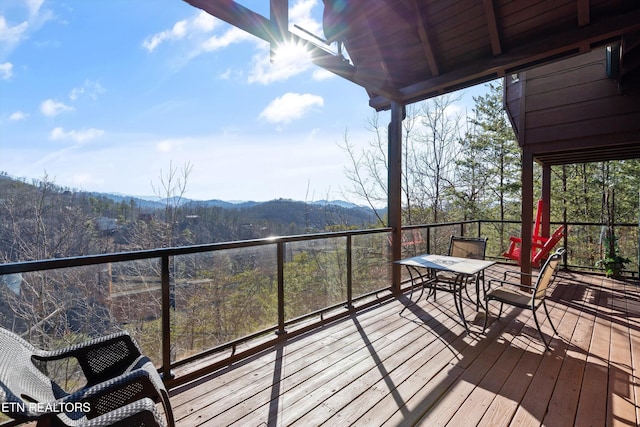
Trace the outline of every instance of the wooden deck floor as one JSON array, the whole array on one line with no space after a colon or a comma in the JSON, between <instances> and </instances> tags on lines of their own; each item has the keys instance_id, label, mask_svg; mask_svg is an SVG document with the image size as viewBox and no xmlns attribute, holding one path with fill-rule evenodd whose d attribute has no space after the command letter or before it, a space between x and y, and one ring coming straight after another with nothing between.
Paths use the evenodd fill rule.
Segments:
<instances>
[{"instance_id":1,"label":"wooden deck floor","mask_svg":"<svg viewBox=\"0 0 640 427\"><path fill-rule=\"evenodd\" d=\"M597 276L561 271L551 291L550 315L560 334L552 340L552 352L545 353L530 313L511 308L498 322L492 316L486 335L482 334L483 312L477 313L471 304L466 306L466 318L470 321L471 333L466 333L457 316L450 295L439 294L436 302L423 300L399 314L408 300L404 297L362 312L291 340L271 350L172 391L172 402L179 426L306 426L329 425L394 426L417 425L482 426L521 425L575 426L637 425L639 420L640 300L637 281L616 281ZM497 277L505 266L495 266L488 276ZM553 332L546 321L542 330L550 337Z\"/></svg>"}]
</instances>

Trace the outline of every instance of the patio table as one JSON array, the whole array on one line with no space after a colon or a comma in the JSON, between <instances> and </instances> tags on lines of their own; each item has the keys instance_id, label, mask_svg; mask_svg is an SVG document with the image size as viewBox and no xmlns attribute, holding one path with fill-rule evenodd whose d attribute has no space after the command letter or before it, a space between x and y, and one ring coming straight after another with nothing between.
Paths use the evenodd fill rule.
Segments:
<instances>
[{"instance_id":1,"label":"patio table","mask_svg":"<svg viewBox=\"0 0 640 427\"><path fill-rule=\"evenodd\" d=\"M484 280L484 270L496 263L496 261L455 257L443 255L424 254L395 261L395 263L405 266L409 273L412 285L409 300L412 301L414 289L419 279L421 286L421 292L416 302L422 297L425 288L429 289L428 297L433 294L438 290L453 293L456 309L466 330L469 330L463 311L462 294L463 287L467 293L466 285L470 278L475 278L476 294L476 311L481 304L480 293L480 281L482 281L482 290L485 291ZM453 281L438 279L438 272L451 272L455 277ZM411 305L407 304L402 311Z\"/></svg>"}]
</instances>

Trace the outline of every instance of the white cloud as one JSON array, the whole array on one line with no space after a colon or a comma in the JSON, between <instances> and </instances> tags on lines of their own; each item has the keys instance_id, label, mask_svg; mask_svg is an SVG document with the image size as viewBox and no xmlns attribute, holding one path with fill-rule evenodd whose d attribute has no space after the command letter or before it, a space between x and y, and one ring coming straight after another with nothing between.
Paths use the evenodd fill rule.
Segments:
<instances>
[{"instance_id":1,"label":"white cloud","mask_svg":"<svg viewBox=\"0 0 640 427\"><path fill-rule=\"evenodd\" d=\"M143 42L143 46L150 52L156 49L159 45L165 41L170 40L178 40L184 37L186 33L186 26L187 22L183 20L177 22L172 29L163 31L155 34L146 38Z\"/></svg>"},{"instance_id":2,"label":"white cloud","mask_svg":"<svg viewBox=\"0 0 640 427\"><path fill-rule=\"evenodd\" d=\"M29 11L30 16L33 16L37 15L40 10L41 7L44 2L44 0L26 0L26 4Z\"/></svg>"},{"instance_id":3,"label":"white cloud","mask_svg":"<svg viewBox=\"0 0 640 427\"><path fill-rule=\"evenodd\" d=\"M29 25L27 21L25 21L19 24L14 26L10 26L7 22L4 16L0 16L0 42L9 44L14 45L18 43L26 32Z\"/></svg>"},{"instance_id":4,"label":"white cloud","mask_svg":"<svg viewBox=\"0 0 640 427\"><path fill-rule=\"evenodd\" d=\"M162 153L168 153L172 151L174 147L174 142L169 140L163 140L165 141L161 141L156 144L156 151Z\"/></svg>"},{"instance_id":5,"label":"white cloud","mask_svg":"<svg viewBox=\"0 0 640 427\"><path fill-rule=\"evenodd\" d=\"M232 71L231 68L227 68L223 73L220 73L218 77L222 80L228 80L230 79L232 75Z\"/></svg>"},{"instance_id":6,"label":"white cloud","mask_svg":"<svg viewBox=\"0 0 640 427\"><path fill-rule=\"evenodd\" d=\"M264 85L279 81L282 81L311 69L313 65L310 60L309 53L300 45L289 45L282 46L275 51L272 63L268 47L252 57L252 68L249 73L248 79L249 83L259 83Z\"/></svg>"},{"instance_id":7,"label":"white cloud","mask_svg":"<svg viewBox=\"0 0 640 427\"><path fill-rule=\"evenodd\" d=\"M5 80L10 80L13 75L13 64L9 62L4 62L6 63L0 64L0 78L1 78Z\"/></svg>"},{"instance_id":8,"label":"white cloud","mask_svg":"<svg viewBox=\"0 0 640 427\"><path fill-rule=\"evenodd\" d=\"M231 45L242 41L255 39L255 37L244 31L236 27L231 27L220 36L212 36L200 44L199 50L198 54L202 52L210 52L225 48Z\"/></svg>"},{"instance_id":9,"label":"white cloud","mask_svg":"<svg viewBox=\"0 0 640 427\"><path fill-rule=\"evenodd\" d=\"M28 114L21 111L16 111L9 116L9 120L12 121L19 121L26 120L26 119L28 116Z\"/></svg>"},{"instance_id":10,"label":"white cloud","mask_svg":"<svg viewBox=\"0 0 640 427\"><path fill-rule=\"evenodd\" d=\"M271 123L279 123L286 124L294 120L302 117L315 107L321 107L325 104L323 98L319 96L310 94L287 93L282 96L275 99L261 112L260 117Z\"/></svg>"},{"instance_id":11,"label":"white cloud","mask_svg":"<svg viewBox=\"0 0 640 427\"><path fill-rule=\"evenodd\" d=\"M143 42L143 47L150 52L154 51L162 42L169 41L180 40L199 33L209 33L215 29L217 21L214 17L203 11L202 11L192 19L177 21L171 29L165 30L147 37Z\"/></svg>"},{"instance_id":12,"label":"white cloud","mask_svg":"<svg viewBox=\"0 0 640 427\"><path fill-rule=\"evenodd\" d=\"M101 85L100 83L86 80L81 87L73 88L69 94L69 100L76 101L80 96L85 95L89 97L94 100L96 100L100 94L104 93L105 89Z\"/></svg>"},{"instance_id":13,"label":"white cloud","mask_svg":"<svg viewBox=\"0 0 640 427\"><path fill-rule=\"evenodd\" d=\"M70 140L79 143L83 143L97 138L103 135L104 131L100 129L92 128L78 131L72 130L67 132L66 133L62 127L55 127L50 133L50 140Z\"/></svg>"},{"instance_id":14,"label":"white cloud","mask_svg":"<svg viewBox=\"0 0 640 427\"><path fill-rule=\"evenodd\" d=\"M193 28L206 33L213 31L216 25L217 20L211 15L203 11L202 11L192 20Z\"/></svg>"},{"instance_id":15,"label":"white cloud","mask_svg":"<svg viewBox=\"0 0 640 427\"><path fill-rule=\"evenodd\" d=\"M51 11L42 8L43 0L28 0L24 2L16 2L20 6L24 6L25 11L20 11L24 17L13 19L20 24L12 24L7 21L4 15L0 15L0 60L4 60L20 43L28 38L29 34L34 33L48 21L52 19L53 15Z\"/></svg>"},{"instance_id":16,"label":"white cloud","mask_svg":"<svg viewBox=\"0 0 640 427\"><path fill-rule=\"evenodd\" d=\"M318 0L300 0L291 7L289 11L289 18L290 22L297 25L307 31L320 37L322 37L323 33L321 22L315 20L312 16L312 9L318 5Z\"/></svg>"},{"instance_id":17,"label":"white cloud","mask_svg":"<svg viewBox=\"0 0 640 427\"><path fill-rule=\"evenodd\" d=\"M58 102L52 99L47 99L41 103L40 108L41 113L46 116L51 117L55 116L63 112L68 111L74 111L73 107L68 106L61 102Z\"/></svg>"}]
</instances>

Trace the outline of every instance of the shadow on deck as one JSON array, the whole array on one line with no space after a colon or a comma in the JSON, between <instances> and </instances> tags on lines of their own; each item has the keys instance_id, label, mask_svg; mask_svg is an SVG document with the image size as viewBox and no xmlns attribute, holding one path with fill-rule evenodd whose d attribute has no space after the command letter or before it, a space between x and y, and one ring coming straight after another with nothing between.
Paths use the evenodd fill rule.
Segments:
<instances>
[{"instance_id":1,"label":"shadow on deck","mask_svg":"<svg viewBox=\"0 0 640 427\"><path fill-rule=\"evenodd\" d=\"M464 309L472 332L466 333L449 295L439 294L436 301L423 299L400 314L409 299L405 295L291 339L275 347L188 384L172 390L172 402L179 426L340 425L526 425L638 425L638 388L636 376L640 361L640 300L637 281L616 281L601 276L561 271L551 290L550 313L560 335L551 340L552 352L545 353L530 313L509 308L498 322L492 316L486 335L481 334L485 314L468 301ZM487 272L487 279L500 277L506 265L496 265ZM551 339L552 328L544 321L543 332Z\"/></svg>"}]
</instances>

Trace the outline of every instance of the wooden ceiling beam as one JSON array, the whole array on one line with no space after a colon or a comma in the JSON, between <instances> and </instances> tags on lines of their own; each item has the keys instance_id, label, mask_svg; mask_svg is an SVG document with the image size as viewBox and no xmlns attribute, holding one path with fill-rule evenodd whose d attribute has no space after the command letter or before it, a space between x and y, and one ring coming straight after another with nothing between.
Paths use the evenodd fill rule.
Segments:
<instances>
[{"instance_id":1,"label":"wooden ceiling beam","mask_svg":"<svg viewBox=\"0 0 640 427\"><path fill-rule=\"evenodd\" d=\"M483 0L483 6L492 49L493 56L497 56L502 54L502 48L498 29L493 0Z\"/></svg>"},{"instance_id":2,"label":"wooden ceiling beam","mask_svg":"<svg viewBox=\"0 0 640 427\"><path fill-rule=\"evenodd\" d=\"M501 55L479 60L465 67L460 68L452 72L433 77L400 89L402 97L394 101L408 104L442 94L485 82L505 75L505 74L533 67L549 61L584 52L586 48L590 49L619 38L625 33L640 30L640 9L580 28L576 27L562 33L557 32L543 39L537 39L530 43L524 44ZM371 97L369 105L377 110L385 110L389 108L390 100L383 97Z\"/></svg>"},{"instance_id":3,"label":"wooden ceiling beam","mask_svg":"<svg viewBox=\"0 0 640 427\"><path fill-rule=\"evenodd\" d=\"M270 43L274 41L274 29L270 20L259 14L243 6L232 0L183 0L191 5L204 11L224 21L257 37Z\"/></svg>"},{"instance_id":4,"label":"wooden ceiling beam","mask_svg":"<svg viewBox=\"0 0 640 427\"><path fill-rule=\"evenodd\" d=\"M287 34L289 30L288 0L270 0L270 20L273 27L277 29L278 33L282 35Z\"/></svg>"},{"instance_id":5,"label":"wooden ceiling beam","mask_svg":"<svg viewBox=\"0 0 640 427\"><path fill-rule=\"evenodd\" d=\"M380 40L376 32L374 32L370 26L367 25L362 28L363 33L360 36L372 41L371 42L371 49L374 51L372 56L381 64L381 68L384 74L384 79L392 85L394 84L393 79L389 72L389 69L384 53L379 47L383 44L383 40ZM367 22L369 22L370 15L367 7L363 7L358 3L354 3L353 6L357 14L361 14L365 17Z\"/></svg>"},{"instance_id":6,"label":"wooden ceiling beam","mask_svg":"<svg viewBox=\"0 0 640 427\"><path fill-rule=\"evenodd\" d=\"M418 35L430 70L432 75L436 76L440 74L438 64L434 53L433 44L430 39L427 29L426 23L423 18L422 12L420 8L420 3L416 0L412 0L411 5L417 19L417 25Z\"/></svg>"},{"instance_id":7,"label":"wooden ceiling beam","mask_svg":"<svg viewBox=\"0 0 640 427\"><path fill-rule=\"evenodd\" d=\"M577 0L577 6L578 26L583 27L590 24L590 0Z\"/></svg>"}]
</instances>

